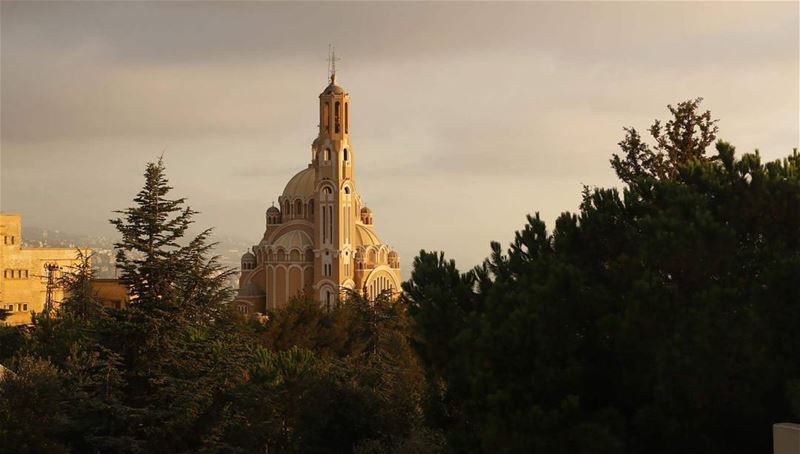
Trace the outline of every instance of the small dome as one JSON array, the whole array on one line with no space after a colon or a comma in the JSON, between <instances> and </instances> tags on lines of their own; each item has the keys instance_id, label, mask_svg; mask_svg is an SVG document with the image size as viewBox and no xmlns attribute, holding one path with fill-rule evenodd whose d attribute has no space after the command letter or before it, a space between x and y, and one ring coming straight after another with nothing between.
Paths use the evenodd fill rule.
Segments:
<instances>
[{"instance_id":1,"label":"small dome","mask_svg":"<svg viewBox=\"0 0 800 454\"><path fill-rule=\"evenodd\" d=\"M244 263L254 263L256 262L256 258L254 254L249 251L242 255L241 260Z\"/></svg>"},{"instance_id":2,"label":"small dome","mask_svg":"<svg viewBox=\"0 0 800 454\"><path fill-rule=\"evenodd\" d=\"M372 213L371 209L367 207L364 207L359 211L363 214L372 214Z\"/></svg>"},{"instance_id":3,"label":"small dome","mask_svg":"<svg viewBox=\"0 0 800 454\"><path fill-rule=\"evenodd\" d=\"M266 213L269 215L278 215L280 214L280 210L276 207L275 206L271 206L267 211Z\"/></svg>"},{"instance_id":4,"label":"small dome","mask_svg":"<svg viewBox=\"0 0 800 454\"><path fill-rule=\"evenodd\" d=\"M327 86L323 93L324 95L335 94L346 94L346 92L342 87L337 85L333 83L331 83L331 84Z\"/></svg>"},{"instance_id":5,"label":"small dome","mask_svg":"<svg viewBox=\"0 0 800 454\"><path fill-rule=\"evenodd\" d=\"M283 192L283 197L291 199L298 198L306 198L313 197L314 190L315 170L313 167L308 167L298 173L289 180Z\"/></svg>"},{"instance_id":6,"label":"small dome","mask_svg":"<svg viewBox=\"0 0 800 454\"><path fill-rule=\"evenodd\" d=\"M398 253L395 251L390 251L388 255L390 259L391 258L395 258L398 257Z\"/></svg>"}]
</instances>

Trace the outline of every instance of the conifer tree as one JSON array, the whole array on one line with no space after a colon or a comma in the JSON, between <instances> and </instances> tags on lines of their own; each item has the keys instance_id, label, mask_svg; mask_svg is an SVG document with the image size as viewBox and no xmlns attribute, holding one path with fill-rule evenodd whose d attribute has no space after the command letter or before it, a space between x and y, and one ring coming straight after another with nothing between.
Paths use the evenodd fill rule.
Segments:
<instances>
[{"instance_id":1,"label":"conifer tree","mask_svg":"<svg viewBox=\"0 0 800 454\"><path fill-rule=\"evenodd\" d=\"M185 205L185 198L171 199L167 197L172 188L168 183L162 156L157 162L146 164L144 186L134 199L135 206L118 212L122 217L110 221L121 234L121 240L115 244L117 267L122 271L121 282L129 287L134 305L173 312L185 305L204 306L223 301L230 296L230 290L225 287L225 281L232 271L219 265L217 257L208 258L211 250L215 244L208 241L212 229L206 229L183 246L181 242L193 222L193 218L198 212Z\"/></svg>"},{"instance_id":2,"label":"conifer tree","mask_svg":"<svg viewBox=\"0 0 800 454\"><path fill-rule=\"evenodd\" d=\"M91 282L94 274L94 270L91 265L91 254L87 254L78 248L76 255L77 262L59 277L59 286L65 290L65 296L59 307L59 311L67 316L86 321L103 315L102 302L94 296Z\"/></svg>"},{"instance_id":3,"label":"conifer tree","mask_svg":"<svg viewBox=\"0 0 800 454\"><path fill-rule=\"evenodd\" d=\"M624 128L627 136L618 144L622 152L622 156L614 154L611 160L612 166L621 180L628 183L639 177L648 177L658 179L674 179L680 166L692 160L707 160L705 154L708 147L714 143L718 129L717 124L718 120L712 119L711 111L699 112L702 97L678 103L677 107L667 106L672 116L664 125L660 120L656 120L648 131L657 144L653 147L644 142L638 131L632 127Z\"/></svg>"}]
</instances>

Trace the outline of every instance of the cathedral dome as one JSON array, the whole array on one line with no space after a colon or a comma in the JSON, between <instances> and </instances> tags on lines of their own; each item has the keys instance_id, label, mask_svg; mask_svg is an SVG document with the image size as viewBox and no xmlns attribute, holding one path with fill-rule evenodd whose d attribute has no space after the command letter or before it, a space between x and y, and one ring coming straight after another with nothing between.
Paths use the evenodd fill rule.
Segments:
<instances>
[{"instance_id":1,"label":"cathedral dome","mask_svg":"<svg viewBox=\"0 0 800 454\"><path fill-rule=\"evenodd\" d=\"M377 236L372 230L371 228L364 225L359 224L355 224L356 229L355 230L356 234L354 239L356 246L378 246L382 244L380 239Z\"/></svg>"},{"instance_id":2,"label":"cathedral dome","mask_svg":"<svg viewBox=\"0 0 800 454\"><path fill-rule=\"evenodd\" d=\"M273 246L282 248L287 250L294 249L300 249L302 250L308 247L313 247L313 242L309 236L305 232L298 230L294 230L281 235L273 244Z\"/></svg>"},{"instance_id":3,"label":"cathedral dome","mask_svg":"<svg viewBox=\"0 0 800 454\"><path fill-rule=\"evenodd\" d=\"M266 213L269 215L278 215L280 214L280 210L276 207L274 206L270 206L272 207L268 208Z\"/></svg>"},{"instance_id":4,"label":"cathedral dome","mask_svg":"<svg viewBox=\"0 0 800 454\"><path fill-rule=\"evenodd\" d=\"M253 281L247 283L244 287L240 288L239 293L239 297L251 297L263 295L264 291L258 287Z\"/></svg>"},{"instance_id":5,"label":"cathedral dome","mask_svg":"<svg viewBox=\"0 0 800 454\"><path fill-rule=\"evenodd\" d=\"M298 173L289 180L283 192L283 197L291 199L298 198L308 198L313 197L315 177L315 169L312 167L308 167Z\"/></svg>"}]
</instances>

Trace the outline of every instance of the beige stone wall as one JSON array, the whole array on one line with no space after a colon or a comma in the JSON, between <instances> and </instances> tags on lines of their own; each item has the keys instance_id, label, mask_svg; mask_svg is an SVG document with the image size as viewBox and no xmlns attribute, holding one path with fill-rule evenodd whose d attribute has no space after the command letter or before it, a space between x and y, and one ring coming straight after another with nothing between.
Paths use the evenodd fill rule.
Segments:
<instances>
[{"instance_id":1,"label":"beige stone wall","mask_svg":"<svg viewBox=\"0 0 800 454\"><path fill-rule=\"evenodd\" d=\"M14 325L31 323L31 312L42 312L45 306L47 287L47 274L45 264L57 264L61 271L55 272L55 278L78 264L77 251L71 248L21 248L21 216L10 214L0 214L0 308L11 309L11 315L6 319L6 323ZM57 303L62 300L64 296L62 289L55 288L52 299ZM83 249L84 254L89 254L91 250Z\"/></svg>"},{"instance_id":2,"label":"beige stone wall","mask_svg":"<svg viewBox=\"0 0 800 454\"><path fill-rule=\"evenodd\" d=\"M800 424L786 423L773 424L773 454L800 454Z\"/></svg>"},{"instance_id":3,"label":"beige stone wall","mask_svg":"<svg viewBox=\"0 0 800 454\"><path fill-rule=\"evenodd\" d=\"M117 309L121 309L126 307L130 303L130 299L127 287L120 283L118 279L95 279L91 281L92 294L106 307Z\"/></svg>"}]
</instances>

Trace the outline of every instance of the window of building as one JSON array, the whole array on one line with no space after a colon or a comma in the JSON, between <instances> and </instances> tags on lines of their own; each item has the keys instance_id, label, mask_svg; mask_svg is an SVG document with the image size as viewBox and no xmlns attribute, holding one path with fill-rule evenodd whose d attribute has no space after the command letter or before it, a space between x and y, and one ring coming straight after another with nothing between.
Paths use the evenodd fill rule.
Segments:
<instances>
[{"instance_id":1,"label":"window of building","mask_svg":"<svg viewBox=\"0 0 800 454\"><path fill-rule=\"evenodd\" d=\"M344 161L348 161L349 157L349 153L347 149L345 148L343 152L343 157Z\"/></svg>"},{"instance_id":2,"label":"window of building","mask_svg":"<svg viewBox=\"0 0 800 454\"><path fill-rule=\"evenodd\" d=\"M27 312L28 310L28 305L27 303L23 303L22 306L22 311Z\"/></svg>"},{"instance_id":3,"label":"window of building","mask_svg":"<svg viewBox=\"0 0 800 454\"><path fill-rule=\"evenodd\" d=\"M325 161L329 161L331 158L331 150L327 148L324 151L324 159Z\"/></svg>"},{"instance_id":4,"label":"window of building","mask_svg":"<svg viewBox=\"0 0 800 454\"><path fill-rule=\"evenodd\" d=\"M340 102L337 101L335 104L335 133L339 133L340 131Z\"/></svg>"},{"instance_id":5,"label":"window of building","mask_svg":"<svg viewBox=\"0 0 800 454\"><path fill-rule=\"evenodd\" d=\"M349 103L345 103L345 133L349 133Z\"/></svg>"}]
</instances>

